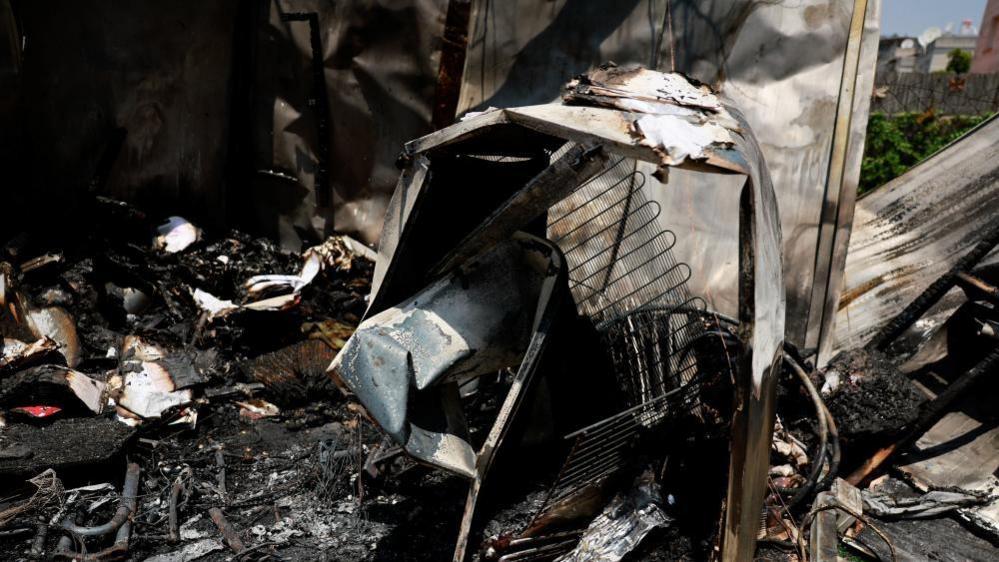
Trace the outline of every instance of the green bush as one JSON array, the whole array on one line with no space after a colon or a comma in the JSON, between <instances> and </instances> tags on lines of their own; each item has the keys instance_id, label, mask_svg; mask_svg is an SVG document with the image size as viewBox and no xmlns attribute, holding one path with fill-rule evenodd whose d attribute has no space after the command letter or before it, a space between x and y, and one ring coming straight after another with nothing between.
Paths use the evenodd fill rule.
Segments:
<instances>
[{"instance_id":1,"label":"green bush","mask_svg":"<svg viewBox=\"0 0 999 562\"><path fill-rule=\"evenodd\" d=\"M890 116L880 113L871 114L868 125L858 193L863 194L895 178L987 119L990 115L972 116L967 115L938 117L931 111L924 113L903 113Z\"/></svg>"},{"instance_id":2,"label":"green bush","mask_svg":"<svg viewBox=\"0 0 999 562\"><path fill-rule=\"evenodd\" d=\"M969 53L960 49L954 49L948 53L948 63L946 67L946 71L961 74L967 73L970 69L972 59L972 55Z\"/></svg>"}]
</instances>

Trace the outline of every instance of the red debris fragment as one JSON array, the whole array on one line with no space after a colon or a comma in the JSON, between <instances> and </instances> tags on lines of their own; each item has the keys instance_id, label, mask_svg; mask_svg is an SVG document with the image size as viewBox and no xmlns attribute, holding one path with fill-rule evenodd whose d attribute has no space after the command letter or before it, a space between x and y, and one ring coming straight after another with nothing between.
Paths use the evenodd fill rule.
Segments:
<instances>
[{"instance_id":1,"label":"red debris fragment","mask_svg":"<svg viewBox=\"0 0 999 562\"><path fill-rule=\"evenodd\" d=\"M13 408L12 411L30 416L36 418L46 418L54 415L62 411L62 408L55 406L48 406L43 405L39 406L26 406Z\"/></svg>"}]
</instances>

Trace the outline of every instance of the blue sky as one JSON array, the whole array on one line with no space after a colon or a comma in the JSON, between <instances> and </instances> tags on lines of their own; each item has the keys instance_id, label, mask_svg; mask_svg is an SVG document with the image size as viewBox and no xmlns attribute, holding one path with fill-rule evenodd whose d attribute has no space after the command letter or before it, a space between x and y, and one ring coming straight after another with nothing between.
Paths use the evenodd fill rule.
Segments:
<instances>
[{"instance_id":1,"label":"blue sky","mask_svg":"<svg viewBox=\"0 0 999 562\"><path fill-rule=\"evenodd\" d=\"M882 0L882 35L888 36L893 34L917 36L928 27L935 26L943 30L948 23L953 23L955 32L959 31L962 19L971 19L977 29L987 0Z\"/></svg>"}]
</instances>

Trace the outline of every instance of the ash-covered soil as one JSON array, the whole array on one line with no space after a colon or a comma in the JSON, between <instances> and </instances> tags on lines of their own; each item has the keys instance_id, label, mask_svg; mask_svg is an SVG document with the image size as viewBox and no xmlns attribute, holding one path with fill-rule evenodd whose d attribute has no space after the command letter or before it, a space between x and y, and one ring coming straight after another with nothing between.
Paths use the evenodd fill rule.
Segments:
<instances>
[{"instance_id":1,"label":"ash-covered soil","mask_svg":"<svg viewBox=\"0 0 999 562\"><path fill-rule=\"evenodd\" d=\"M208 514L219 507L246 547L239 560L446 560L451 556L468 485L466 480L397 459L385 462L390 475L375 480L362 470L364 459L383 439L358 406L329 382L324 368L364 313L374 264L358 255L340 255L300 292L294 304L282 310L240 310L213 320L191 296L196 288L237 304L247 300L246 279L259 274L296 275L302 267L302 254L283 251L270 241L237 232L209 233L180 253L167 253L151 247L156 222L120 202L98 201L60 229L25 232L0 242L0 271L7 272L6 299L16 293L31 308L59 307L73 320L79 342L77 370L100 382L135 369L123 355L124 339L135 336L167 353L161 364L179 381L191 382L196 423L178 423L179 412L171 409L132 428L120 422L113 407L98 415L73 402L73 393L55 383L45 393L32 392L31 364L1 376L19 383L0 387L3 409L40 402L66 406L51 418L34 419L6 414L0 433L0 516L23 504L36 490L26 479L52 466L63 488L106 485L34 498L32 507L5 523L0 531L0 561L28 560L38 522L49 524L44 556L55 553L65 515L82 509L79 524L96 525L109 520L117 507L127 461L141 466L137 509L133 519L127 560L233 560L235 556ZM0 314L0 336L28 340L30 331L5 309ZM277 414L260 419L238 404L252 398L277 405ZM112 544L113 537L73 542L75 551L93 553ZM58 258L23 272L20 266L48 253ZM65 371L65 358L52 352L39 359ZM176 512L178 537L170 537L170 511ZM171 495L176 487L176 509L171 509Z\"/></svg>"},{"instance_id":2,"label":"ash-covered soil","mask_svg":"<svg viewBox=\"0 0 999 562\"><path fill-rule=\"evenodd\" d=\"M901 429L918 417L920 404L925 400L906 375L899 372L896 364L887 356L878 352L861 349L837 356L825 370L828 378L833 371L837 372L840 380L840 386L826 398L826 403L837 423L841 438L846 444L873 440L887 440L898 434Z\"/></svg>"}]
</instances>

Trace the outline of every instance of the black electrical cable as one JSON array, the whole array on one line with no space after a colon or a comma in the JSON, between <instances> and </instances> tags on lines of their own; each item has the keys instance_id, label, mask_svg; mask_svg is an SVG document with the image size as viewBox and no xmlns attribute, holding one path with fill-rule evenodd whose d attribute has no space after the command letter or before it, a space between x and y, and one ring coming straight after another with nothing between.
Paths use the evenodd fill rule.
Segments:
<instances>
[{"instance_id":1,"label":"black electrical cable","mask_svg":"<svg viewBox=\"0 0 999 562\"><path fill-rule=\"evenodd\" d=\"M803 486L794 488L775 488L781 494L793 494L786 504L786 509L790 510L808 497L811 493L827 489L836 477L841 460L841 452L838 429L834 419L811 380L805 366L805 360L797 348L789 342L784 342L784 358L806 388L813 403L819 423L819 448L813 458L812 468L808 478ZM681 357L681 363L696 341L710 335L716 335L723 338L730 337L738 341L731 332L721 330L719 325L716 329L706 331L689 342ZM707 314L730 325L739 326L739 321L733 318L715 313ZM825 476L820 479L822 468L829 462Z\"/></svg>"},{"instance_id":2,"label":"black electrical cable","mask_svg":"<svg viewBox=\"0 0 999 562\"><path fill-rule=\"evenodd\" d=\"M808 478L803 486L792 488L775 488L781 494L793 494L786 504L786 509L790 510L814 492L822 491L828 488L836 477L841 460L841 452L838 429L834 419L811 380L805 366L805 361L798 349L792 343L784 342L784 359L796 374L812 399L819 425L819 446L813 458L812 468ZM711 335L735 339L734 343L740 343L733 333L723 330L719 327L700 334L689 342L681 357L681 362L697 340ZM729 324L738 326L739 322L733 318L713 313L707 313ZM820 479L822 468L828 464L825 476Z\"/></svg>"},{"instance_id":3,"label":"black electrical cable","mask_svg":"<svg viewBox=\"0 0 999 562\"><path fill-rule=\"evenodd\" d=\"M792 509L808 497L818 482L826 460L828 444L828 423L829 417L825 406L818 391L806 372L799 364L786 353L784 357L786 363L791 367L807 390L813 402L819 424L819 445L816 453L812 458L812 467L806 482L798 488L777 488L780 493L794 493L786 504L787 509Z\"/></svg>"},{"instance_id":4,"label":"black electrical cable","mask_svg":"<svg viewBox=\"0 0 999 562\"><path fill-rule=\"evenodd\" d=\"M815 492L820 492L830 487L837 475L841 459L841 453L838 430L837 426L833 417L823 401L822 406L827 420L829 436L829 441L831 445L831 455L827 473L815 487Z\"/></svg>"},{"instance_id":5,"label":"black electrical cable","mask_svg":"<svg viewBox=\"0 0 999 562\"><path fill-rule=\"evenodd\" d=\"M741 341L732 333L719 328L705 331L699 334L686 343L683 349L680 353L678 357L677 365L683 365L688 355L694 348L695 343L710 336L716 336L724 342L727 338L729 344L733 346L741 345Z\"/></svg>"}]
</instances>

